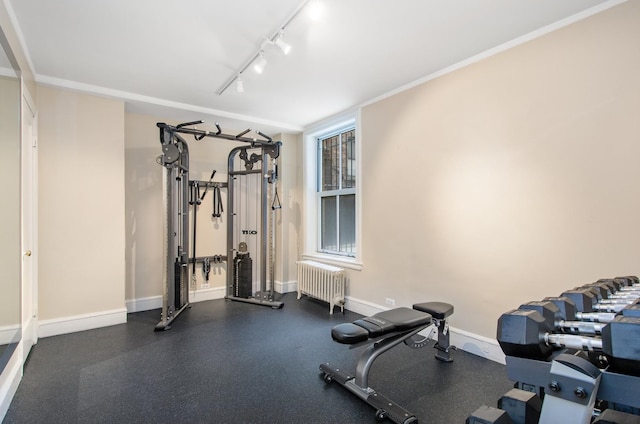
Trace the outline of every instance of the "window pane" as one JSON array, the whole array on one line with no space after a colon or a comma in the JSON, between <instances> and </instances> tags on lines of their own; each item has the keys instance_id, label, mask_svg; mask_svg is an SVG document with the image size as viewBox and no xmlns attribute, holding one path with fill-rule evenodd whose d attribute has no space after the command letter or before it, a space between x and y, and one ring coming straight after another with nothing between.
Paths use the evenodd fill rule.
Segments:
<instances>
[{"instance_id":1,"label":"window pane","mask_svg":"<svg viewBox=\"0 0 640 424\"><path fill-rule=\"evenodd\" d=\"M355 253L356 244L355 235L355 219L356 215L355 210L356 208L355 203L355 195L345 195L339 197L339 220L340 242L340 246L339 251L344 253L353 254Z\"/></svg>"},{"instance_id":2,"label":"window pane","mask_svg":"<svg viewBox=\"0 0 640 424\"><path fill-rule=\"evenodd\" d=\"M334 136L321 140L322 150L322 179L321 190L323 191L339 189L338 182L339 184L339 151L340 153L339 144L339 136Z\"/></svg>"},{"instance_id":3,"label":"window pane","mask_svg":"<svg viewBox=\"0 0 640 424\"><path fill-rule=\"evenodd\" d=\"M326 250L337 251L337 237L336 239L337 229L337 216L336 209L337 205L336 201L336 197L322 197L321 202L321 249Z\"/></svg>"},{"instance_id":4,"label":"window pane","mask_svg":"<svg viewBox=\"0 0 640 424\"><path fill-rule=\"evenodd\" d=\"M342 161L342 189L353 188L355 187L356 180L355 169L355 130L351 130L341 134L342 138L342 147L341 145Z\"/></svg>"}]
</instances>

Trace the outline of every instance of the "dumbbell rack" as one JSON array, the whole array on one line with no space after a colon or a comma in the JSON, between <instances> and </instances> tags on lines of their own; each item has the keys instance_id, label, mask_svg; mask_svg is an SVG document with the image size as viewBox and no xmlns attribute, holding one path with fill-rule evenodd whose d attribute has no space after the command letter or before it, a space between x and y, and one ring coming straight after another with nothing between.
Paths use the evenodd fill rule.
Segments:
<instances>
[{"instance_id":1,"label":"dumbbell rack","mask_svg":"<svg viewBox=\"0 0 640 424\"><path fill-rule=\"evenodd\" d=\"M565 292L560 296L527 303L502 315L499 320L497 338L506 356L507 377L515 383L515 390L529 395L516 395L520 400L513 401L513 391L509 392L509 402L500 402L499 406L508 405L502 409L483 406L467 419L467 423L561 423L565 424L614 423L640 423L640 282L635 276L604 279Z\"/></svg>"}]
</instances>

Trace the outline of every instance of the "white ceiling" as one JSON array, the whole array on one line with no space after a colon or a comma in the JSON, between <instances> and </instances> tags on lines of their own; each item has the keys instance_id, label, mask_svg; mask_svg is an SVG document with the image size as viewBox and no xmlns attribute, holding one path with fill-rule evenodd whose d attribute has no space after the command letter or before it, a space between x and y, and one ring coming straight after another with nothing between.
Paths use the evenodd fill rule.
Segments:
<instances>
[{"instance_id":1,"label":"white ceiling","mask_svg":"<svg viewBox=\"0 0 640 424\"><path fill-rule=\"evenodd\" d=\"M322 20L314 21L307 16L311 3L307 4L286 28L284 39L294 47L287 57L274 46L266 46L265 54L269 63L263 75L256 75L250 67L243 75L245 93L237 93L233 83L221 96L216 93L259 48L265 37L270 37L303 2L298 0L6 0L10 4L39 82L123 98L129 111L157 114L182 121L197 119L229 125L236 129L253 128L267 133L298 131L305 126L419 80L460 62L550 25L556 26L606 9L622 1L612 0L322 0L324 11Z\"/></svg>"}]
</instances>

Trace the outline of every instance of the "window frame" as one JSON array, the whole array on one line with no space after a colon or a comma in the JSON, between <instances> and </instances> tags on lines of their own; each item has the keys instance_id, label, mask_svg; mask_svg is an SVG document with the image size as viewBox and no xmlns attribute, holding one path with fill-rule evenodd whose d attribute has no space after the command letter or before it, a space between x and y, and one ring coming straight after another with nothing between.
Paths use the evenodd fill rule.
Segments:
<instances>
[{"instance_id":1,"label":"window frame","mask_svg":"<svg viewBox=\"0 0 640 424\"><path fill-rule=\"evenodd\" d=\"M361 237L362 213L361 203L362 181L360 161L361 157L362 136L360 130L360 109L348 111L305 128L302 138L303 144L302 152L303 162L302 172L303 184L303 240L302 259L318 260L327 263L351 269L362 270L362 241ZM318 139L353 127L356 133L355 152L355 173L356 177L355 200L355 251L353 256L322 251L320 247L320 218L318 184L319 159L318 154Z\"/></svg>"},{"instance_id":2,"label":"window frame","mask_svg":"<svg viewBox=\"0 0 640 424\"><path fill-rule=\"evenodd\" d=\"M324 133L316 138L316 197L317 211L318 215L317 220L317 251L325 254L341 256L352 258L356 255L355 251L351 253L340 251L341 240L340 233L340 197L343 196L353 195L357 202L357 190L358 180L356 176L355 187L345 188L341 187L343 179L342 169L343 162L342 149L342 145L345 141L341 138L343 134L353 131L356 137L355 143L356 149L353 170L357 170L357 163L358 159L357 152L357 131L354 123L330 132ZM338 183L340 187L335 189L325 190L322 189L324 172L322 168L323 157L321 144L325 140L336 136L340 136L339 140L338 169ZM322 237L323 231L322 222L322 199L332 197L336 199L336 242L337 246L336 250L327 249L322 247ZM357 219L357 206L356 213L354 225L356 225ZM355 250L357 250L357 243L356 242Z\"/></svg>"}]
</instances>

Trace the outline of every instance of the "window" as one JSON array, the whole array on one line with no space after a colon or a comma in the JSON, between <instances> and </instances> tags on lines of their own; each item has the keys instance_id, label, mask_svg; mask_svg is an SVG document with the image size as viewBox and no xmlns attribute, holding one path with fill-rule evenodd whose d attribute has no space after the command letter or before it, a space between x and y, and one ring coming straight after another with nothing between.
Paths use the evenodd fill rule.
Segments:
<instances>
[{"instance_id":1,"label":"window","mask_svg":"<svg viewBox=\"0 0 640 424\"><path fill-rule=\"evenodd\" d=\"M319 252L355 257L356 249L356 134L354 126L317 138L317 202L319 214Z\"/></svg>"},{"instance_id":2,"label":"window","mask_svg":"<svg viewBox=\"0 0 640 424\"><path fill-rule=\"evenodd\" d=\"M344 112L307 127L302 137L302 152L303 160L302 173L304 213L302 223L303 233L301 258L313 260L354 270L362 270L362 233L361 229L362 201L361 191L363 178L360 164L362 141L362 137L359 131L360 109Z\"/></svg>"}]
</instances>

